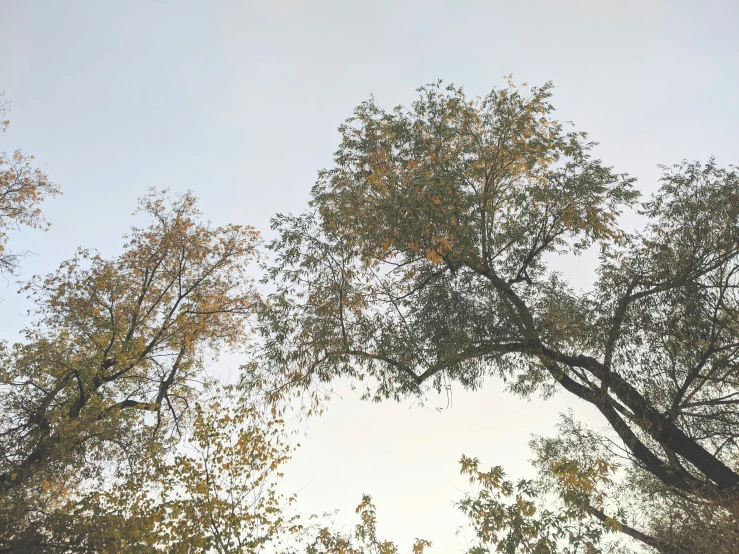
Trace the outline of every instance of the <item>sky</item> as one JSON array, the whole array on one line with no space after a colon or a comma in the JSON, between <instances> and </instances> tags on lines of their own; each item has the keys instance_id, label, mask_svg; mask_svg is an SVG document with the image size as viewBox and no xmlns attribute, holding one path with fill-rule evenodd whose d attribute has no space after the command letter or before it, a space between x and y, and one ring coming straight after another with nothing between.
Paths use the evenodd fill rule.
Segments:
<instances>
[{"instance_id":1,"label":"sky","mask_svg":"<svg viewBox=\"0 0 739 554\"><path fill-rule=\"evenodd\" d=\"M26 230L11 237L11 247L36 253L24 261L24 276L51 271L80 245L111 255L121 251L121 236L132 223L137 199L151 187L194 192L205 215L215 223L251 224L270 238L269 218L277 212L302 212L319 169L329 166L339 141L337 128L356 105L374 95L382 107L411 103L419 86L440 79L463 86L470 97L506 84L503 75L534 85L553 80L558 119L570 121L600 143L595 152L607 164L637 177L645 194L655 190L660 171L657 165L715 156L721 166L739 162L739 4L733 0L680 1L542 0L303 1L279 0L146 1L0 0L0 89L12 101L11 126L0 138L0 151L26 150L65 192L42 207L53 227L47 234ZM454 532L462 521L452 505L464 488L456 462L463 453L506 468L514 476L526 476L530 433L550 433L558 414L571 407L598 426L603 423L570 398L520 400L504 392L503 384L492 379L478 392L454 389L452 399L429 397L424 404L364 403L341 382L325 416L311 420L281 485L286 492L299 491L299 508L306 513L340 509L337 523L350 525L363 491L372 494L379 511L381 533L407 549L415 536L434 541L434 552L459 551L467 542ZM15 340L29 306L13 281L0 282L0 337ZM589 284L595 261L589 257L553 263L579 287ZM220 369L233 371L239 360L230 356Z\"/></svg>"}]
</instances>

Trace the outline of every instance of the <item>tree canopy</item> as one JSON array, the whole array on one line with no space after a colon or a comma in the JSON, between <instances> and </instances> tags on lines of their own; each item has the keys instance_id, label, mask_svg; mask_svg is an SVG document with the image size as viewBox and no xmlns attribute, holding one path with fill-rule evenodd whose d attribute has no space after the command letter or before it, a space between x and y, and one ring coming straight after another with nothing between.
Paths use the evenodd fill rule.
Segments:
<instances>
[{"instance_id":1,"label":"tree canopy","mask_svg":"<svg viewBox=\"0 0 739 554\"><path fill-rule=\"evenodd\" d=\"M462 455L459 467L471 486L457 504L475 535L469 553L548 554L655 552L664 554L735 553L739 545L739 170L709 160L664 167L658 191L642 199L632 178L599 161L588 135L554 119L551 85L518 88L511 81L481 98L468 99L461 88L434 83L421 88L413 105L384 110L373 99L359 105L340 129L341 141L332 166L320 172L305 213L273 218L274 241L268 242L261 289L246 273L262 247L256 229L238 225L215 226L203 219L193 194L152 191L140 200L138 212L149 224L131 228L117 256L81 249L52 273L28 280L22 289L34 307L19 342L0 346L0 553L303 552L341 554L396 554L399 546L379 536L375 503L366 494L355 512L360 522L349 531L295 512L295 497L278 493L277 482L293 448L281 418L294 396L302 397L309 416L321 411L328 385L340 377L364 383L367 400L419 398L455 384L476 391L490 378L502 379L511 393L530 398L562 392L593 407L606 427L594 427L563 413L555 435L531 438L535 478L513 482L501 466L484 467L478 458ZM11 276L19 260L6 249L9 228L47 226L39 205L60 191L24 154L0 155L0 270ZM599 255L592 286L576 289L557 269L556 256L574 260L581 255ZM249 353L235 387L209 375L208 364L232 346ZM624 226L623 213L639 216L641 231ZM422 554L432 543L417 538L411 552Z\"/></svg>"},{"instance_id":2,"label":"tree canopy","mask_svg":"<svg viewBox=\"0 0 739 554\"><path fill-rule=\"evenodd\" d=\"M199 388L208 380L203 365L226 345L245 339L246 321L254 295L244 274L245 266L255 253L256 232L240 226L212 227L199 221L191 194L169 199L156 192L142 199L140 209L152 218L149 227L131 229L122 254L110 260L92 251L82 250L48 277L32 279L25 287L36 307L34 323L24 330L24 342L3 346L2 356L0 408L3 416L0 432L0 491L9 504L5 509L26 511L46 495L39 491L72 488L95 477L102 479L112 465L139 464L175 443L184 430L185 419Z\"/></svg>"},{"instance_id":3,"label":"tree canopy","mask_svg":"<svg viewBox=\"0 0 739 554\"><path fill-rule=\"evenodd\" d=\"M656 195L641 201L632 177L615 172L592 155L595 142L554 119L550 84L526 90L511 85L470 101L461 89L436 83L419 89L419 99L408 108L382 109L373 99L360 105L340 129L342 140L331 168L321 171L305 214L275 216L272 227L280 234L269 246L275 256L266 277L277 288L261 308L265 374L251 377L260 387L269 382L275 392L298 389L344 376L368 382L367 396L376 400L416 395L453 381L474 390L489 376L504 378L512 392L526 396L562 390L596 407L611 430L595 442L608 447L609 456L596 464L594 479L618 460L627 466L638 493L666 504L631 535L662 552L681 552L673 521L680 517L691 519L707 506L716 517L701 520L706 535L732 533L735 546L739 496L737 465L737 357L739 353L739 174L733 166L723 170L712 160L666 166ZM593 246L599 247L600 261L592 288L577 291L556 270L553 255L576 255ZM626 521L604 511L592 497L579 506L596 519L627 531ZM642 232L621 227L619 215L632 209L647 222ZM522 546L505 552L529 552Z\"/></svg>"}]
</instances>

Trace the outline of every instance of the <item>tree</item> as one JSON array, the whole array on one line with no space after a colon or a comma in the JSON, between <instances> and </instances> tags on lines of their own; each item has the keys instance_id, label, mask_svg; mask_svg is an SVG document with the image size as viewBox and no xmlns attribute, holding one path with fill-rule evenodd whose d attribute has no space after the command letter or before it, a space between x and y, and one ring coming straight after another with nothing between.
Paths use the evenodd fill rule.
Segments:
<instances>
[{"instance_id":1,"label":"tree","mask_svg":"<svg viewBox=\"0 0 739 554\"><path fill-rule=\"evenodd\" d=\"M621 533L661 551L683 554L691 552L680 543L663 537L655 538L626 523L627 519L644 520L636 516L646 514L648 518L660 512L651 505L645 510L633 505L632 481L618 479L619 466L614 463L615 458L598 435L573 419L572 414L561 416L557 438L534 437L530 444L535 456L533 461L538 473L535 479L515 482L506 479L503 468L496 466L487 471L480 470L480 460L463 456L460 461L462 474L467 475L474 488L457 505L467 517L477 544L471 551L524 552L575 554L583 551L589 554L619 554L633 551L614 535Z\"/></svg>"},{"instance_id":2,"label":"tree","mask_svg":"<svg viewBox=\"0 0 739 554\"><path fill-rule=\"evenodd\" d=\"M16 149L10 157L6 152L0 152L0 273L11 274L17 269L20 255L7 250L8 231L24 226L47 229L49 224L44 218L39 205L45 198L59 194L60 190L58 186L48 180L46 173L39 169L34 169L31 163L34 158ZM3 120L9 110L9 101L3 101L0 94L0 126L5 133L9 125L9 120Z\"/></svg>"},{"instance_id":3,"label":"tree","mask_svg":"<svg viewBox=\"0 0 739 554\"><path fill-rule=\"evenodd\" d=\"M245 386L271 387L274 399L288 391L312 390L314 402L320 402L320 385L343 375L368 382L368 398L401 398L454 382L475 390L489 375L505 378L511 391L526 396L564 391L595 407L610 427L639 488L632 492L655 499L679 515L706 508L738 545L739 477L737 473L739 317L739 174L733 166L723 170L712 160L665 167L658 193L641 202L632 177L617 173L592 156L593 144L585 133L570 131L552 118L551 85L521 91L511 84L480 99L468 100L461 89L436 84L419 89L420 97L409 109L382 110L373 99L360 105L340 129L342 140L331 168L320 172L308 210L299 216L277 214L272 223L279 236L269 246L275 258L267 273L276 290L261 307L262 366L245 376ZM552 255L576 256L594 245L601 249L594 285L584 292L573 289L552 266ZM653 512L639 538L662 552L676 552L661 515ZM624 209L633 209L648 221L642 232L629 232L618 225ZM595 520L616 521L616 513L598 515L596 505L583 507Z\"/></svg>"},{"instance_id":4,"label":"tree","mask_svg":"<svg viewBox=\"0 0 739 554\"><path fill-rule=\"evenodd\" d=\"M121 255L111 258L83 249L48 277L32 279L25 287L36 306L34 323L24 330L24 342L2 348L0 367L0 545L21 545L44 539L41 522L58 502L104 482L107 476L126 476L126 467L149 467L150 460L164 459L187 429L193 404L210 382L204 366L226 346L240 343L248 333L246 323L256 296L244 269L255 254L257 234L252 228L230 225L215 227L201 221L191 193L172 198L153 192L140 201L140 210L153 220L147 228L132 228Z\"/></svg>"},{"instance_id":5,"label":"tree","mask_svg":"<svg viewBox=\"0 0 739 554\"><path fill-rule=\"evenodd\" d=\"M155 456L110 476L114 484L66 494L62 503L53 510L47 510L31 541L25 537L26 544L33 544L33 552L116 553L120 552L185 554L207 552L230 554L257 552L298 530L295 516L285 515L294 498L284 498L275 491L277 468L288 459L290 449L283 441L282 421L268 420L256 410L236 408L232 394L222 389L200 399L208 401L207 405L195 404L188 446L167 458Z\"/></svg>"}]
</instances>

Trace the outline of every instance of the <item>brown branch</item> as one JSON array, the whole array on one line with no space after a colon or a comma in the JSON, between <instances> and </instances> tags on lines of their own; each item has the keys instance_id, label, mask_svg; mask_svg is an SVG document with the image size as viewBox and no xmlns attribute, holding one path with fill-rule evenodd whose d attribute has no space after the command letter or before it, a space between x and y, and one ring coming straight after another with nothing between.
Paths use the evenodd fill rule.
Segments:
<instances>
[{"instance_id":1,"label":"brown branch","mask_svg":"<svg viewBox=\"0 0 739 554\"><path fill-rule=\"evenodd\" d=\"M677 545L669 545L634 528L626 524L609 517L603 511L588 505L587 511L599 520L607 525L616 524L616 528L621 532L655 549L662 554L694 554Z\"/></svg>"}]
</instances>

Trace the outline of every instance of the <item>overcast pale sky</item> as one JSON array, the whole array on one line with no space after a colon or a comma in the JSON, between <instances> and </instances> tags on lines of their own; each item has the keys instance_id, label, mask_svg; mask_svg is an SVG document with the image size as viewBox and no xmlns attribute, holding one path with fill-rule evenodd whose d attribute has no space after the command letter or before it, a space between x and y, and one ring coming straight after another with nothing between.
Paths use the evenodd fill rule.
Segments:
<instances>
[{"instance_id":1,"label":"overcast pale sky","mask_svg":"<svg viewBox=\"0 0 739 554\"><path fill-rule=\"evenodd\" d=\"M195 191L205 215L215 222L250 223L269 236L268 220L276 212L302 211L319 168L327 166L338 143L337 126L371 93L386 107L412 101L416 87L440 78L464 86L469 96L480 95L503 83L504 73L535 85L553 79L559 119L573 121L601 144L596 153L616 169L637 176L643 191L655 190L657 165L715 156L722 165L739 162L739 4L734 0L439 1L292 1L288 0L174 1L82 1L0 0L0 90L13 100L10 129L0 136L0 151L21 148L33 154L65 194L43 206L54 227L48 234L25 231L11 240L15 250L30 249L38 255L24 261L25 275L49 271L81 245L117 253L139 196L152 186ZM550 430L557 414L573 404L567 397L527 403L502 392L503 384L493 381L476 393L454 390L452 406L446 410L446 400L431 398L426 406L362 403L343 387L325 416L312 421L283 483L286 491L301 489L299 506L305 513L341 508L337 521L351 524L362 492L372 493L379 510L381 532L407 547L415 536L433 540L436 552L455 551L466 542L453 534L461 520L451 505L463 487L456 461L462 453L479 456L488 464L503 464L515 476L527 474L528 434ZM27 308L12 282L2 292L1 336L13 340ZM588 283L592 259L561 267L578 284Z\"/></svg>"}]
</instances>

